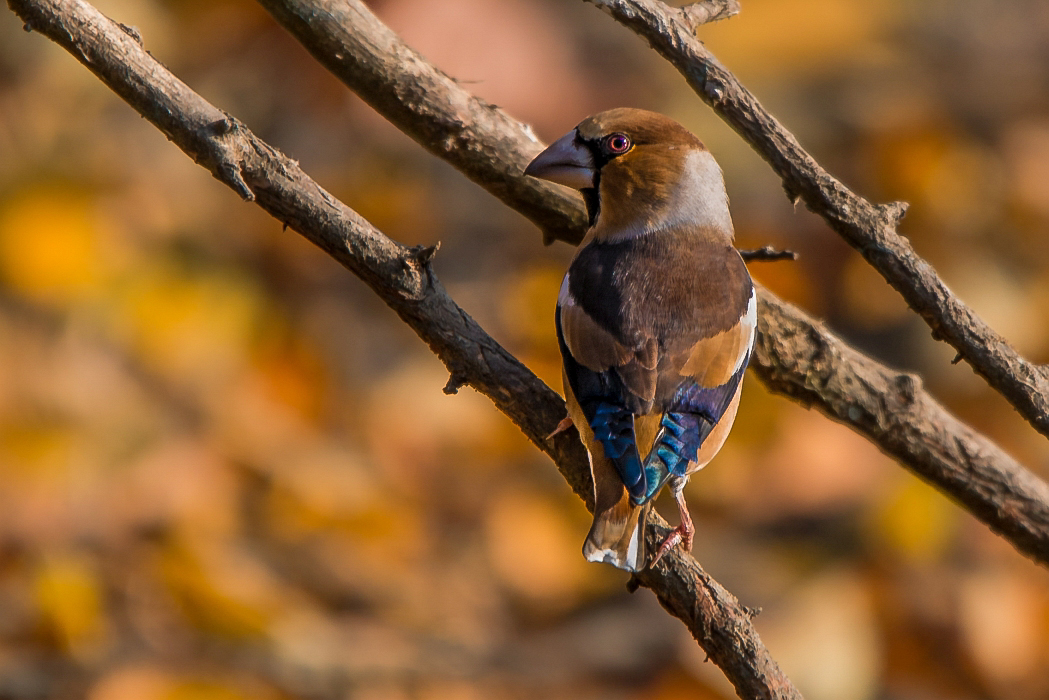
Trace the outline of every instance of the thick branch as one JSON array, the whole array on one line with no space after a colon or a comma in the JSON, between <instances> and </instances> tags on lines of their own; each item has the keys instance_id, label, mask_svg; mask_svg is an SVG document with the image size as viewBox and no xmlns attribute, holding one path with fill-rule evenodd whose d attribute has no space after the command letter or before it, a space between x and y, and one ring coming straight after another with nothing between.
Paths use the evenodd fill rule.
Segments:
<instances>
[{"instance_id":1,"label":"thick branch","mask_svg":"<svg viewBox=\"0 0 1049 700\"><path fill-rule=\"evenodd\" d=\"M480 100L458 86L454 80L430 64L387 27L361 2L282 2L275 0L259 1L295 36L312 36L306 47L317 59L374 108L428 150L452 164L504 202L521 212L541 229L548 242L553 240L565 219L571 221L573 230L584 230L587 216L577 204L578 196L570 190L545 181L521 177L521 171L542 147L530 128L488 102ZM514 154L514 158L497 162L485 156L493 134L498 135L500 151ZM445 96L440 101L429 99L434 94ZM412 118L425 113L426 120Z\"/></svg>"},{"instance_id":2,"label":"thick branch","mask_svg":"<svg viewBox=\"0 0 1049 700\"><path fill-rule=\"evenodd\" d=\"M542 230L547 243L559 239L578 244L588 221L577 194L565 188L538 179L521 176L524 168L543 147L528 127L502 110L462 89L455 80L430 64L376 17L360 0L258 0L321 63L377 111L430 152L448 161L465 175L535 223ZM707 0L681 9L682 17L694 25L722 19L738 12L736 0ZM494 146L506 157L493 160L488 154Z\"/></svg>"},{"instance_id":3,"label":"thick branch","mask_svg":"<svg viewBox=\"0 0 1049 700\"><path fill-rule=\"evenodd\" d=\"M771 390L790 396L857 430L913 472L965 506L1024 553L1043 564L1049 564L1049 498L1045 483L990 442L947 412L914 381L855 351L795 308L780 301L767 290L761 289L760 347L750 364ZM325 51L346 52L346 60L335 74L350 85L364 84L373 92L364 97L374 105L387 105L402 92L397 86L412 78L400 70L397 59L403 49L360 56L352 53L381 43L368 36L378 21L358 0L260 0L327 66L336 63L323 57ZM425 133L430 114L463 102L466 92L451 82L449 92L433 90L422 100L381 112L397 126L410 133ZM503 165L485 167L496 170L529 158L532 152L513 151L513 136L487 128L523 128L509 119L497 122L502 126L475 126L471 136L479 158L500 161ZM554 220L554 237L576 243L582 238L582 203L575 199L580 215ZM365 22L350 28L357 37L346 45L337 43L347 28L322 19L343 16L351 12L369 14ZM355 71L379 70L366 77L346 75ZM900 381L914 400L902 398ZM478 172L465 173L485 185ZM305 20L315 16L322 18L312 24ZM561 211L559 199L551 212ZM382 36L388 37L389 29L382 27ZM527 180L519 171L514 177Z\"/></svg>"},{"instance_id":4,"label":"thick branch","mask_svg":"<svg viewBox=\"0 0 1049 700\"><path fill-rule=\"evenodd\" d=\"M193 159L247 200L252 200L284 224L296 230L358 276L422 336L454 375L487 395L534 441L561 465L574 491L585 496L591 489L583 451L567 439L555 442L565 449L552 449L544 439L565 414L563 400L495 341L446 295L430 266L434 248L408 248L391 240L313 181L295 162L253 135L243 124L211 105L156 61L132 36L83 0L9 0L9 5L29 27L60 44Z\"/></svg>"},{"instance_id":5,"label":"thick branch","mask_svg":"<svg viewBox=\"0 0 1049 700\"><path fill-rule=\"evenodd\" d=\"M1043 564L1049 563L1049 485L1009 457L987 439L964 424L922 390L921 380L915 375L896 372L855 350L797 309L765 293L759 303L759 337L752 366L768 387L807 405L814 405L831 418L851 425L918 476L945 492L1019 549Z\"/></svg>"},{"instance_id":6,"label":"thick branch","mask_svg":"<svg viewBox=\"0 0 1049 700\"><path fill-rule=\"evenodd\" d=\"M574 490L585 498L590 491L588 466L581 444L574 435L566 435L549 444L544 438L565 414L564 401L493 340L445 293L430 267L434 248L409 249L390 240L312 181L293 161L257 138L243 125L206 102L151 57L133 37L82 0L9 0L9 4L28 26L60 44L214 176L308 238L365 281L431 346L459 384L467 383L486 395L523 430L538 447L552 456ZM689 555L676 552L654 571L646 572L644 579L671 613L679 615L708 654L723 667L742 698L801 698L763 647L746 609L730 594L711 580ZM667 532L666 524L659 519L647 533L653 539Z\"/></svg>"},{"instance_id":7,"label":"thick branch","mask_svg":"<svg viewBox=\"0 0 1049 700\"><path fill-rule=\"evenodd\" d=\"M1040 432L1049 436L1049 378L1040 367L1027 361L997 333L947 288L930 264L915 253L908 240L896 232L908 205L899 202L875 206L846 187L820 166L797 141L697 39L690 24L681 18L679 11L658 0L588 0L638 34L680 71L694 91L760 154L780 176L789 198L803 200L808 208L822 217L886 279L930 326L934 338L945 340Z\"/></svg>"}]
</instances>

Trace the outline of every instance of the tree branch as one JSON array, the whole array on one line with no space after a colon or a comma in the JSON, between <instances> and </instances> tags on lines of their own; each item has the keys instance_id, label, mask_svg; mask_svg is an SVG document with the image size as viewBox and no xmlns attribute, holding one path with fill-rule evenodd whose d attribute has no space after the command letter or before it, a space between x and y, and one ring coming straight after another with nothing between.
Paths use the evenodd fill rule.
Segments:
<instances>
[{"instance_id":1,"label":"tree branch","mask_svg":"<svg viewBox=\"0 0 1049 700\"><path fill-rule=\"evenodd\" d=\"M740 250L739 253L745 262L770 262L786 260L795 260L799 257L796 252L789 250L778 250L767 244L761 248L750 250Z\"/></svg>"},{"instance_id":2,"label":"tree branch","mask_svg":"<svg viewBox=\"0 0 1049 700\"><path fill-rule=\"evenodd\" d=\"M685 22L695 30L704 24L729 18L739 13L741 8L738 0L707 0L700 2L696 2L680 7L677 11L683 22Z\"/></svg>"},{"instance_id":3,"label":"tree branch","mask_svg":"<svg viewBox=\"0 0 1049 700\"><path fill-rule=\"evenodd\" d=\"M565 414L564 401L481 329L444 291L429 265L434 248L407 248L392 241L310 179L295 162L254 136L244 125L206 102L149 55L137 39L82 0L8 0L9 5L30 29L40 32L66 49L190 156L224 183L309 239L366 282L431 348L446 365L458 385L466 382L489 397L539 448L551 455L575 492L587 499L590 493L589 471L581 443L575 435L564 435L552 442L543 439ZM656 570L645 572L642 581L653 589L664 606L682 619L713 660L721 665L742 698L801 698L768 654L750 620L749 613L736 599L708 576L690 555L674 552ZM657 517L646 533L653 541L669 532L667 524Z\"/></svg>"},{"instance_id":4,"label":"tree branch","mask_svg":"<svg viewBox=\"0 0 1049 700\"><path fill-rule=\"evenodd\" d=\"M896 232L908 205L898 202L875 206L846 187L820 166L797 141L715 57L694 34L694 29L680 17L679 11L658 0L587 0L648 41L652 47L678 69L695 92L771 165L780 178L791 201L802 200L863 256L929 325L935 339L946 341L1041 433L1049 437L1049 379L1042 368L1024 359L1013 347L949 290L929 263L916 254L908 240Z\"/></svg>"},{"instance_id":5,"label":"tree branch","mask_svg":"<svg viewBox=\"0 0 1049 700\"><path fill-rule=\"evenodd\" d=\"M377 110L430 152L447 161L510 206L522 213L543 231L546 242L552 242L563 231L566 219L572 231L585 231L587 219L574 192L546 181L521 177L521 172L542 146L529 127L487 102L476 98L404 43L361 2L281 2L264 0L260 2L295 36L311 35L314 39L307 47L318 60ZM506 160L493 160L486 155L493 134L497 135L499 149L514 156ZM440 94L446 98L435 102L430 95ZM412 118L421 113L428 115L426 120Z\"/></svg>"},{"instance_id":6,"label":"tree branch","mask_svg":"<svg viewBox=\"0 0 1049 700\"><path fill-rule=\"evenodd\" d=\"M967 508L1026 555L1049 566L1049 494L1045 482L1024 468L990 441L958 420L923 390L911 375L902 375L849 347L809 317L762 288L760 292L759 347L750 365L772 391L792 397L863 434L901 464ZM406 133L425 134L432 116L475 99L450 80L426 93L420 100L398 101L418 72L425 72L417 56L410 72L402 70L397 57L411 51L358 0L259 0L325 65L349 86L364 86L361 96ZM466 164L456 163L457 168L470 168L485 158L501 163L464 173L486 187L481 171L510 172L509 165L528 160L536 151L513 150L520 139L497 129L526 128L508 118L471 126L470 141L476 156ZM581 216L549 217L554 225L546 231L561 241L579 242L585 230L576 222L585 221L581 199L572 200ZM562 201L557 199L550 213L561 211ZM529 180L518 170L511 178ZM350 18L361 18L358 24L346 24ZM515 190L512 185L500 185L506 192ZM524 211L535 204L528 202L518 209Z\"/></svg>"},{"instance_id":7,"label":"tree branch","mask_svg":"<svg viewBox=\"0 0 1049 700\"><path fill-rule=\"evenodd\" d=\"M768 387L807 406L815 405L829 417L853 427L918 476L940 489L1034 560L1049 565L1049 485L947 411L923 390L919 376L894 371L855 350L797 309L766 293L759 297L759 335L751 365Z\"/></svg>"}]
</instances>

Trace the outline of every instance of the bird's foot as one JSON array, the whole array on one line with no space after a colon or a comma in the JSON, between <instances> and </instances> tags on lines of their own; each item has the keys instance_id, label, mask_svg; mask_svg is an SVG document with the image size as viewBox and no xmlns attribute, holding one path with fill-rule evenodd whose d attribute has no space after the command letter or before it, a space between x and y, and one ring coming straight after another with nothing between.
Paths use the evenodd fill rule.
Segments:
<instances>
[{"instance_id":1,"label":"bird's foot","mask_svg":"<svg viewBox=\"0 0 1049 700\"><path fill-rule=\"evenodd\" d=\"M554 430L550 434L546 436L545 440L550 440L559 434L569 429L575 425L570 415L565 417L565 418L561 420Z\"/></svg>"},{"instance_id":2,"label":"bird's foot","mask_svg":"<svg viewBox=\"0 0 1049 700\"><path fill-rule=\"evenodd\" d=\"M672 491L679 509L680 523L665 539L648 566L653 567L669 550L679 543L683 545L685 552L691 552L695 528L683 496L683 489L688 477L672 480Z\"/></svg>"},{"instance_id":3,"label":"bird's foot","mask_svg":"<svg viewBox=\"0 0 1049 700\"><path fill-rule=\"evenodd\" d=\"M659 562L661 558L675 546L680 543L686 552L690 552L692 548L694 533L694 529L683 523L676 528L666 537L648 566L653 567Z\"/></svg>"}]
</instances>

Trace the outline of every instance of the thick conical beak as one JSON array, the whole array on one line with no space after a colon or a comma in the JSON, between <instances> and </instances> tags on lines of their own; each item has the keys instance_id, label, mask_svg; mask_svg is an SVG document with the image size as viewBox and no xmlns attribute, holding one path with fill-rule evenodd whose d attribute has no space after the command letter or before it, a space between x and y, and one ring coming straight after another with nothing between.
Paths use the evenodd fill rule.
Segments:
<instances>
[{"instance_id":1,"label":"thick conical beak","mask_svg":"<svg viewBox=\"0 0 1049 700\"><path fill-rule=\"evenodd\" d=\"M576 131L573 130L556 141L532 160L525 170L525 174L578 189L582 189L594 187L595 173L593 159L589 150L576 140Z\"/></svg>"}]
</instances>

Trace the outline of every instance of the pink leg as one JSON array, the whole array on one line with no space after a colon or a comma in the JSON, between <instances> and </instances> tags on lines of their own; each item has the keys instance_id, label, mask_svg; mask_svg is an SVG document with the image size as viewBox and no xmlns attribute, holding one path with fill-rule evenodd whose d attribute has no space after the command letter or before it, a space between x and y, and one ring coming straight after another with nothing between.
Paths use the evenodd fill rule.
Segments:
<instances>
[{"instance_id":1,"label":"pink leg","mask_svg":"<svg viewBox=\"0 0 1049 700\"><path fill-rule=\"evenodd\" d=\"M671 486L672 492L679 509L680 525L667 536L651 561L648 567L653 567L669 550L679 543L683 544L685 551L691 551L695 529L683 495L683 489L687 479L672 481Z\"/></svg>"},{"instance_id":2,"label":"pink leg","mask_svg":"<svg viewBox=\"0 0 1049 700\"><path fill-rule=\"evenodd\" d=\"M573 427L574 423L571 416L567 416L561 420L554 430L550 434L546 436L546 440L550 440L559 434Z\"/></svg>"}]
</instances>

